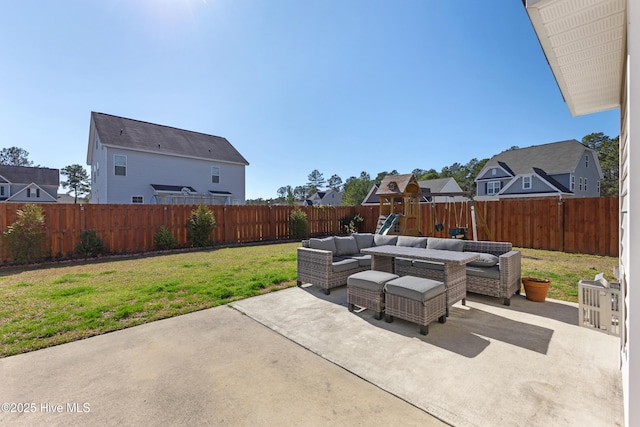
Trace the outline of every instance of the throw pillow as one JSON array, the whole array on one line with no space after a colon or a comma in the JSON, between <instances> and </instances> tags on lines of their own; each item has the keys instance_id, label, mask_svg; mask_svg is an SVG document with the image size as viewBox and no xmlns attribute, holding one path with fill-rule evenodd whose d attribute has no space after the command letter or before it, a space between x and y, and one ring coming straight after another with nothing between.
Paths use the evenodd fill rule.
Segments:
<instances>
[{"instance_id":1,"label":"throw pillow","mask_svg":"<svg viewBox=\"0 0 640 427\"><path fill-rule=\"evenodd\" d=\"M464 241L456 239L436 238L428 238L427 245L427 249L434 249L455 251L462 252L464 248Z\"/></svg>"},{"instance_id":2,"label":"throw pillow","mask_svg":"<svg viewBox=\"0 0 640 427\"><path fill-rule=\"evenodd\" d=\"M402 236L398 236L398 237L396 245L399 246L411 247L420 248L426 248L427 242L427 238L425 237Z\"/></svg>"},{"instance_id":3,"label":"throw pillow","mask_svg":"<svg viewBox=\"0 0 640 427\"><path fill-rule=\"evenodd\" d=\"M333 236L321 239L317 238L313 238L309 239L309 244L310 248L315 249L331 251L335 256L336 252L336 248L335 241Z\"/></svg>"},{"instance_id":4,"label":"throw pillow","mask_svg":"<svg viewBox=\"0 0 640 427\"><path fill-rule=\"evenodd\" d=\"M394 235L385 235L375 234L374 236L374 240L375 246L392 245L396 245L397 239L398 236Z\"/></svg>"},{"instance_id":5,"label":"throw pillow","mask_svg":"<svg viewBox=\"0 0 640 427\"><path fill-rule=\"evenodd\" d=\"M356 254L359 252L357 244L355 238L352 236L346 236L344 237L336 236L334 240L335 240L336 251L335 256L344 256Z\"/></svg>"},{"instance_id":6,"label":"throw pillow","mask_svg":"<svg viewBox=\"0 0 640 427\"><path fill-rule=\"evenodd\" d=\"M372 247L374 244L374 235L371 233L354 233L352 236L355 238L358 249L358 251L361 251L362 249Z\"/></svg>"},{"instance_id":7,"label":"throw pillow","mask_svg":"<svg viewBox=\"0 0 640 427\"><path fill-rule=\"evenodd\" d=\"M497 256L491 254L485 253L479 253L480 258L467 264L470 266L477 267L492 267L498 264L499 260Z\"/></svg>"}]
</instances>

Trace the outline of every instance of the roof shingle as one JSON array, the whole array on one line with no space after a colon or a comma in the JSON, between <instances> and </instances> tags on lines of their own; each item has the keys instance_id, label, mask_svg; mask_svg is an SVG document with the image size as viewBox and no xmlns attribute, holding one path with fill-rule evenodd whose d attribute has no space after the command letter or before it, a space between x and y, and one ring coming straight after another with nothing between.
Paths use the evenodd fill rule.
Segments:
<instances>
[{"instance_id":1,"label":"roof shingle","mask_svg":"<svg viewBox=\"0 0 640 427\"><path fill-rule=\"evenodd\" d=\"M92 118L101 141L104 145L134 150L161 153L248 165L248 161L240 154L226 138L176 128L97 112L91 112Z\"/></svg>"}]
</instances>

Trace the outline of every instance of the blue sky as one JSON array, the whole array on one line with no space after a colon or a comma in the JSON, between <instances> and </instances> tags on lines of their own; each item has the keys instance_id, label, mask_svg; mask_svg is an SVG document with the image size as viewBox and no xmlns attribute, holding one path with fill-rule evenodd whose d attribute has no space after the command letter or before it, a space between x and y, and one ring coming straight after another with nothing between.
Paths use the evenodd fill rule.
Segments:
<instances>
[{"instance_id":1,"label":"blue sky","mask_svg":"<svg viewBox=\"0 0 640 427\"><path fill-rule=\"evenodd\" d=\"M374 178L378 172L394 170L405 174L416 168L439 170L456 162L465 164L473 158L488 158L512 146L524 147L575 138L597 131L613 137L619 135L619 110L571 118L520 0L495 0L491 2L436 0L134 0L18 1L0 0L0 148L16 146L26 149L36 164L57 169L74 163L85 164L91 110L226 137L250 163L246 170L246 198L275 197L278 187L304 185L311 170L318 169L327 179L335 173L344 180L365 170Z\"/></svg>"}]
</instances>

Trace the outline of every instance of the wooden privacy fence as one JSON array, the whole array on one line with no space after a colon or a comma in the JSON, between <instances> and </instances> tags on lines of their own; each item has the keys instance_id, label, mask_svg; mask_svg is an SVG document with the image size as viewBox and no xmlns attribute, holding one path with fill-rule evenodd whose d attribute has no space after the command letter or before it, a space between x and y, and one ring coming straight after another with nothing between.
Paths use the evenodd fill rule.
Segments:
<instances>
[{"instance_id":1,"label":"wooden privacy fence","mask_svg":"<svg viewBox=\"0 0 640 427\"><path fill-rule=\"evenodd\" d=\"M511 241L515 247L531 248L600 255L618 256L618 197L602 197L585 199L530 199L475 202L475 209L478 214L478 240ZM42 204L46 220L48 254L57 257L73 255L82 231L93 228L112 253L133 253L154 250L154 235L163 225L167 226L180 245L186 245L186 221L197 206L191 205L98 205ZM214 236L216 245L287 240L289 216L294 206L217 206L210 206L217 223ZM307 215L309 236L318 236L342 233L340 219L358 214L364 218L361 231L375 232L379 206L339 207L301 207ZM448 237L451 227L468 227L468 237L473 239L470 202L454 203L421 204L421 231L425 236ZM16 211L24 205L11 203L0 203L0 231L5 231L16 219ZM11 260L0 237L0 262ZM434 226L439 223L444 226L440 232Z\"/></svg>"}]
</instances>

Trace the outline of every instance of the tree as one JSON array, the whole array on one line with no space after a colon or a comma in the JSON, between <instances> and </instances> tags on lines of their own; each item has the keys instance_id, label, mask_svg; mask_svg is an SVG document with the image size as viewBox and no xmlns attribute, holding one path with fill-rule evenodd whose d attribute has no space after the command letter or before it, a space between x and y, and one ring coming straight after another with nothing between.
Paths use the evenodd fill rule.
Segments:
<instances>
[{"instance_id":1,"label":"tree","mask_svg":"<svg viewBox=\"0 0 640 427\"><path fill-rule=\"evenodd\" d=\"M293 190L293 196L294 200L300 201L304 201L307 197L307 187L305 186L296 186Z\"/></svg>"},{"instance_id":2,"label":"tree","mask_svg":"<svg viewBox=\"0 0 640 427\"><path fill-rule=\"evenodd\" d=\"M619 136L612 139L601 132L586 135L582 139L582 144L596 151L603 174L603 178L600 184L600 194L603 196L615 196L619 194Z\"/></svg>"},{"instance_id":3,"label":"tree","mask_svg":"<svg viewBox=\"0 0 640 427\"><path fill-rule=\"evenodd\" d=\"M436 179L440 178L440 175L435 169L431 168L425 173L416 179L420 180L427 180Z\"/></svg>"},{"instance_id":4,"label":"tree","mask_svg":"<svg viewBox=\"0 0 640 427\"><path fill-rule=\"evenodd\" d=\"M63 168L60 173L68 178L66 181L61 182L62 188L69 188L68 194L74 193L74 203L77 203L78 196L82 196L87 195L90 191L90 184L88 175L85 169L80 164L73 164Z\"/></svg>"},{"instance_id":5,"label":"tree","mask_svg":"<svg viewBox=\"0 0 640 427\"><path fill-rule=\"evenodd\" d=\"M29 153L25 150L21 148L13 146L15 147L3 148L0 152L0 165L19 166L33 166L33 162L28 159Z\"/></svg>"},{"instance_id":6,"label":"tree","mask_svg":"<svg viewBox=\"0 0 640 427\"><path fill-rule=\"evenodd\" d=\"M328 188L332 189L337 192L340 192L342 189L342 180L337 174L333 174L329 179L327 184Z\"/></svg>"},{"instance_id":7,"label":"tree","mask_svg":"<svg viewBox=\"0 0 640 427\"><path fill-rule=\"evenodd\" d=\"M373 181L376 185L380 185L383 179L388 175L397 175L400 173L395 169L390 172L382 171L384 172L379 172L376 177ZM362 173L361 176L362 178Z\"/></svg>"},{"instance_id":8,"label":"tree","mask_svg":"<svg viewBox=\"0 0 640 427\"><path fill-rule=\"evenodd\" d=\"M367 172L363 171L358 178L354 177L350 177L344 185L344 191L341 203L344 206L353 206L360 205L364 200L374 183Z\"/></svg>"},{"instance_id":9,"label":"tree","mask_svg":"<svg viewBox=\"0 0 640 427\"><path fill-rule=\"evenodd\" d=\"M307 195L309 196L319 191L323 187L326 182L324 178L322 173L321 173L316 169L311 172L308 176L308 183L306 184L307 190Z\"/></svg>"}]
</instances>

